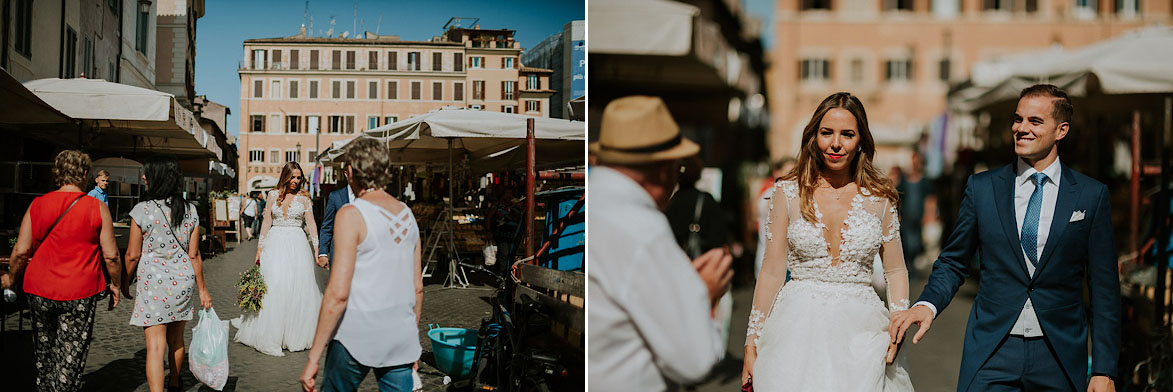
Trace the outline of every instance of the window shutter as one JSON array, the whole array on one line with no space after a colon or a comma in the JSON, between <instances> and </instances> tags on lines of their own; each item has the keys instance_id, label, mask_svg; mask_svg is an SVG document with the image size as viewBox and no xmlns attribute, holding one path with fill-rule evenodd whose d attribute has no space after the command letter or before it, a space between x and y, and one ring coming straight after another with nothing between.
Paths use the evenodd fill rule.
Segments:
<instances>
[{"instance_id":1,"label":"window shutter","mask_svg":"<svg viewBox=\"0 0 1173 392\"><path fill-rule=\"evenodd\" d=\"M501 60L501 68L504 69L506 65L506 61L504 57L502 57Z\"/></svg>"},{"instance_id":2,"label":"window shutter","mask_svg":"<svg viewBox=\"0 0 1173 392\"><path fill-rule=\"evenodd\" d=\"M506 99L506 81L502 81L501 84L501 99Z\"/></svg>"},{"instance_id":3,"label":"window shutter","mask_svg":"<svg viewBox=\"0 0 1173 392\"><path fill-rule=\"evenodd\" d=\"M539 112L541 112L541 101L535 101L536 110Z\"/></svg>"},{"instance_id":4,"label":"window shutter","mask_svg":"<svg viewBox=\"0 0 1173 392\"><path fill-rule=\"evenodd\" d=\"M442 53L438 52L434 52L432 60L433 64L432 71L442 71Z\"/></svg>"},{"instance_id":5,"label":"window shutter","mask_svg":"<svg viewBox=\"0 0 1173 392\"><path fill-rule=\"evenodd\" d=\"M520 67L520 62L519 58L512 58L514 59L513 63L514 67L512 68L516 69L519 69Z\"/></svg>"},{"instance_id":6,"label":"window shutter","mask_svg":"<svg viewBox=\"0 0 1173 392\"><path fill-rule=\"evenodd\" d=\"M454 59L453 63L455 72L462 72L464 66L463 57L463 53L454 53Z\"/></svg>"},{"instance_id":7,"label":"window shutter","mask_svg":"<svg viewBox=\"0 0 1173 392\"><path fill-rule=\"evenodd\" d=\"M393 52L389 52L389 69L392 70L397 70L397 62L398 52L397 52L391 51Z\"/></svg>"}]
</instances>

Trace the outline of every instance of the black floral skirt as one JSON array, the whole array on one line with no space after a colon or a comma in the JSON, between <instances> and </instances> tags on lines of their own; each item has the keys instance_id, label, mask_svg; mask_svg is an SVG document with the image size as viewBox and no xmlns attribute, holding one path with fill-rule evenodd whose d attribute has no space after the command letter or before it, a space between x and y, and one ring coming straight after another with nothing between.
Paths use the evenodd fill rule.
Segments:
<instances>
[{"instance_id":1,"label":"black floral skirt","mask_svg":"<svg viewBox=\"0 0 1173 392\"><path fill-rule=\"evenodd\" d=\"M92 337L97 302L104 295L99 294L86 298L69 301L58 301L28 294L28 303L32 314L33 324L37 391L78 391L81 387L81 380Z\"/></svg>"}]
</instances>

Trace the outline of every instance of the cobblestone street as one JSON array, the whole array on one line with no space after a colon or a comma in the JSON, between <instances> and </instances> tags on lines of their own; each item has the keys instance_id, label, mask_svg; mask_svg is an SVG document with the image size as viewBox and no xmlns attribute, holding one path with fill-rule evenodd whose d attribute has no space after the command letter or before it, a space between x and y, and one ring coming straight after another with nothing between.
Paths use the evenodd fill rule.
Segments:
<instances>
[{"instance_id":1,"label":"cobblestone street","mask_svg":"<svg viewBox=\"0 0 1173 392\"><path fill-rule=\"evenodd\" d=\"M97 311L93 340L84 372L84 391L148 391L144 370L145 342L141 328L128 325L132 304L124 301L114 311L106 311L104 300ZM489 314L488 300L495 292L487 286L472 286L468 289L445 289L442 285L444 269L432 278L426 278L420 340L424 351L420 363L420 374L427 391L444 390L442 373L435 369L426 328L427 324L438 324L442 327L477 328L481 319ZM229 342L230 375L224 391L288 391L301 390L297 381L307 357L307 351L289 353L282 357L268 356L240 343ZM240 316L240 311L235 305L236 289L233 285L241 273L251 266L256 250L256 240L239 244L235 248L205 260L205 274L218 316L224 320ZM5 386L4 390L19 391L33 390L35 370L32 361L31 325L26 317L23 330L18 331L20 323L15 313L6 318L2 352ZM211 391L192 377L185 360L182 376L183 391ZM359 391L377 391L373 375L368 374ZM192 329L199 320L196 315L186 326L186 342L190 343ZM233 327L229 334L234 336L237 330Z\"/></svg>"}]
</instances>

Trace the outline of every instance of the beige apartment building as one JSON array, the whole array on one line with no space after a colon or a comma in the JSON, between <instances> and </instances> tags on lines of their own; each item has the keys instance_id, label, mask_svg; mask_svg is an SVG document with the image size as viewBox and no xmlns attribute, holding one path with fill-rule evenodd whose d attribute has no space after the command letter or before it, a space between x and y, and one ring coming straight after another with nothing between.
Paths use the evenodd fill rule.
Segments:
<instances>
[{"instance_id":1,"label":"beige apartment building","mask_svg":"<svg viewBox=\"0 0 1173 392\"><path fill-rule=\"evenodd\" d=\"M772 157L792 156L797 152L802 129L821 100L831 93L848 90L859 97L867 109L870 125L880 149L877 160L881 167L907 164L908 149L928 126L946 112L946 95L951 85L968 79L975 63L1052 47L1079 48L1147 25L1173 22L1172 0L777 0L775 12L775 39L767 77L772 123L768 139Z\"/></svg>"},{"instance_id":2,"label":"beige apartment building","mask_svg":"<svg viewBox=\"0 0 1173 392\"><path fill-rule=\"evenodd\" d=\"M288 161L299 161L307 177L314 169L313 157L334 142L353 138L357 133L444 107L454 107L549 117L549 97L555 92L548 86L551 70L523 67L520 63L521 48L512 30L486 30L478 27L470 29L453 28L429 41L405 41L396 36L379 36L368 32L358 38L305 37L304 32L292 37L248 40L244 41L245 59L240 66L241 92L239 186L243 192L275 186L282 167Z\"/></svg>"}]
</instances>

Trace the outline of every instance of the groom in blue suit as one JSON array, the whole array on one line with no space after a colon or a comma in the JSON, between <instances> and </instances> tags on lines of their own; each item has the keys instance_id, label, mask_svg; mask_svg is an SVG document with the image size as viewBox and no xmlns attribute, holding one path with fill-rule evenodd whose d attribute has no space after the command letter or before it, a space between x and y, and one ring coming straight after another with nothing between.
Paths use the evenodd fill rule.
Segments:
<instances>
[{"instance_id":1,"label":"groom in blue suit","mask_svg":"<svg viewBox=\"0 0 1173 392\"><path fill-rule=\"evenodd\" d=\"M328 268L332 259L332 241L334 221L335 216L338 210L352 201L355 197L351 189L349 173L345 170L343 170L347 179L347 185L341 189L334 190L328 195L328 199L319 233L319 237L320 241L317 258L317 264L321 267Z\"/></svg>"},{"instance_id":2,"label":"groom in blue suit","mask_svg":"<svg viewBox=\"0 0 1173 392\"><path fill-rule=\"evenodd\" d=\"M969 265L975 252L980 252L980 287L967 324L957 391L1113 391L1120 348L1121 307L1108 187L1059 162L1056 143L1067 135L1073 108L1065 92L1052 85L1034 85L1021 91L1013 126L1016 163L970 176L954 230L934 266L932 273L917 303L911 309L893 314L890 329L894 343L900 343L911 324L920 325L912 343L917 343L930 327L935 316L947 306L970 272ZM1087 380L1089 333L1091 345L1091 380ZM1089 302L1086 308L1082 300L1086 280Z\"/></svg>"}]
</instances>

